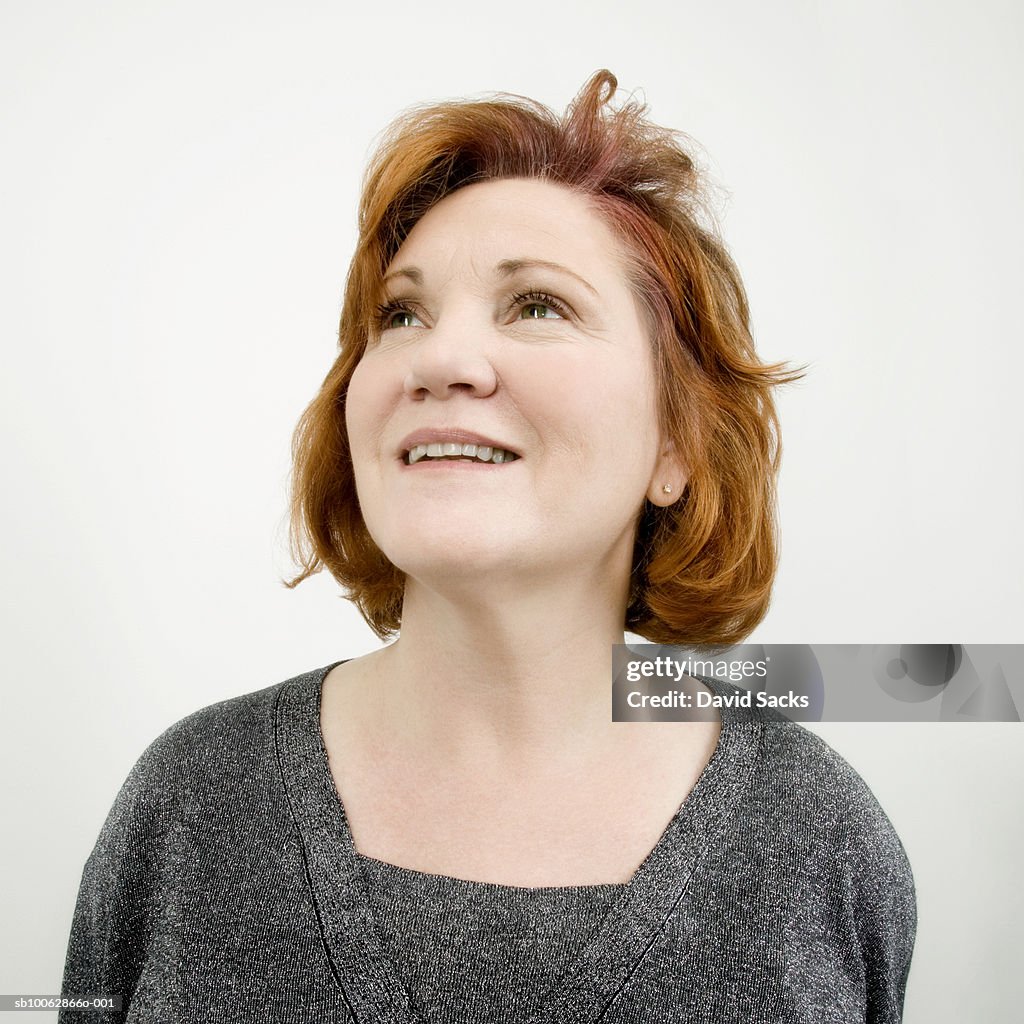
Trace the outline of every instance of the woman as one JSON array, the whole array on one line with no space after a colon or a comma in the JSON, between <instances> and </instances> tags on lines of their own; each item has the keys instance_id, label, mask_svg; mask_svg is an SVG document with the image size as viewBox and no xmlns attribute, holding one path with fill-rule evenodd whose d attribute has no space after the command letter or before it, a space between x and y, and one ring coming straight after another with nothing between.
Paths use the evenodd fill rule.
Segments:
<instances>
[{"instance_id":1,"label":"woman","mask_svg":"<svg viewBox=\"0 0 1024 1024\"><path fill-rule=\"evenodd\" d=\"M912 877L900 841L865 784L839 756L801 727L731 707L710 723L611 723L609 653L627 628L656 643L736 643L764 616L774 570L775 385L794 376L755 358L741 280L721 243L703 222L699 175L675 135L650 124L637 104L613 108L614 76L597 72L562 119L525 98L446 104L413 111L391 128L368 172L341 323L341 354L296 431L294 525L304 578L327 566L389 647L199 711L158 737L132 770L83 873L63 992L123 993L126 1009L106 1020L611 1021L899 1021L916 922ZM690 691L734 692L724 681L689 679Z\"/></svg>"}]
</instances>

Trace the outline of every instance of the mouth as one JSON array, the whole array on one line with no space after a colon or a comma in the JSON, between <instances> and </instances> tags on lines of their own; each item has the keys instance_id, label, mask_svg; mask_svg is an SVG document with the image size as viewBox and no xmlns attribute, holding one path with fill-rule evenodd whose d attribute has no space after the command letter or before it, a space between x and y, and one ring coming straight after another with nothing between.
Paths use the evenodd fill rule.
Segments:
<instances>
[{"instance_id":1,"label":"mouth","mask_svg":"<svg viewBox=\"0 0 1024 1024\"><path fill-rule=\"evenodd\" d=\"M519 457L515 452L495 446L472 443L446 442L419 443L404 452L402 461L407 465L422 463L444 461L456 461L469 463L498 465L517 460Z\"/></svg>"}]
</instances>

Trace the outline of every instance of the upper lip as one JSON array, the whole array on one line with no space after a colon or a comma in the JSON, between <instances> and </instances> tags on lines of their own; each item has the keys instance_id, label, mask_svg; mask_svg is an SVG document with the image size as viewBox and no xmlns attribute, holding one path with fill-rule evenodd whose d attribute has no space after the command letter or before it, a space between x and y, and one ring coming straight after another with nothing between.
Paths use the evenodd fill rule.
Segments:
<instances>
[{"instance_id":1,"label":"upper lip","mask_svg":"<svg viewBox=\"0 0 1024 1024\"><path fill-rule=\"evenodd\" d=\"M504 443L475 432L453 427L454 428L422 428L407 435L400 443L400 455L404 456L418 445L425 445L433 443L445 443L472 444L499 449L519 455L518 451Z\"/></svg>"}]
</instances>

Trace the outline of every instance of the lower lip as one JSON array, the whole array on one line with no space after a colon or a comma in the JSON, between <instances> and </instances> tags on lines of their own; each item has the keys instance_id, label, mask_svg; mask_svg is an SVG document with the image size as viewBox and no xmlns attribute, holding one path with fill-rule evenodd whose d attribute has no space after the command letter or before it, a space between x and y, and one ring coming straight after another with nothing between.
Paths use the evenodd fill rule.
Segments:
<instances>
[{"instance_id":1,"label":"lower lip","mask_svg":"<svg viewBox=\"0 0 1024 1024\"><path fill-rule=\"evenodd\" d=\"M399 459L401 467L406 471L421 470L429 469L435 471L442 469L455 470L495 471L505 469L521 460L517 458L508 462L499 463L450 459L434 459L424 458L411 465Z\"/></svg>"}]
</instances>

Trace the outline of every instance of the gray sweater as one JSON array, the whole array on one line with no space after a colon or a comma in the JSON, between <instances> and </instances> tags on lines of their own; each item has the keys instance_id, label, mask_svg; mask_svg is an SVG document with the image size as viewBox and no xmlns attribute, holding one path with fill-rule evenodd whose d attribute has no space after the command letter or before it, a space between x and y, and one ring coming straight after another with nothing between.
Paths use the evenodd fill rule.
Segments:
<instances>
[{"instance_id":1,"label":"gray sweater","mask_svg":"<svg viewBox=\"0 0 1024 1024\"><path fill-rule=\"evenodd\" d=\"M687 1022L709 1024L850 1024L899 1022L916 927L914 883L903 846L867 786L846 762L814 734L767 711L726 708L714 757L652 851L628 884L534 889L461 881L399 868L357 854L333 783L319 727L320 688L330 665L256 692L204 708L172 726L150 745L128 775L85 865L69 943L63 994L122 994L121 1013L63 1012L59 1021L196 1022L552 1022ZM719 694L736 692L729 683L704 679Z\"/></svg>"}]
</instances>

